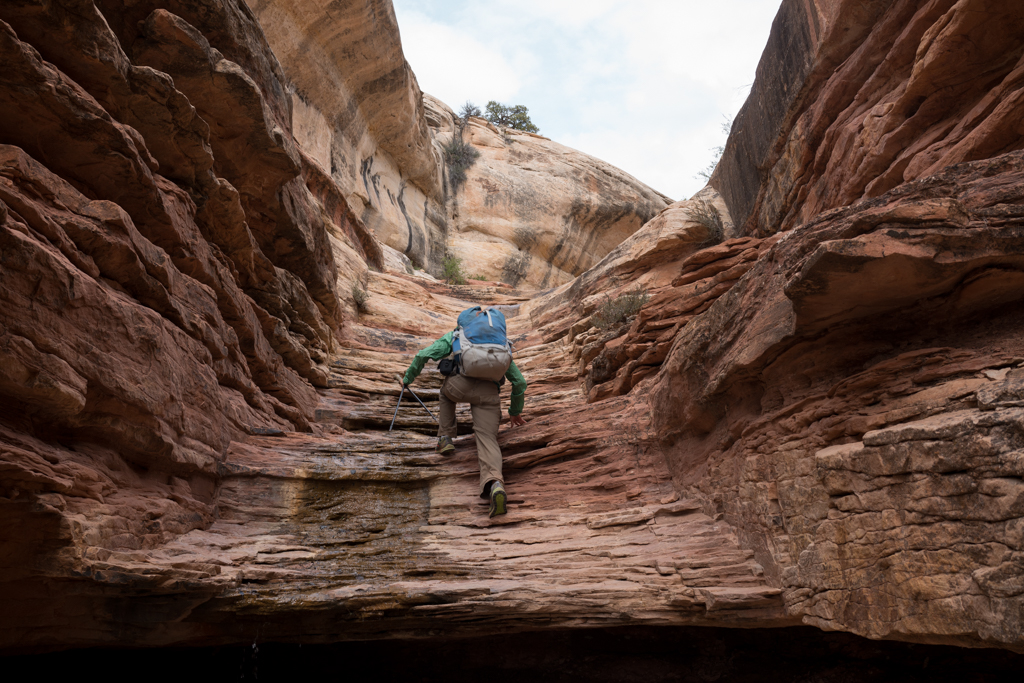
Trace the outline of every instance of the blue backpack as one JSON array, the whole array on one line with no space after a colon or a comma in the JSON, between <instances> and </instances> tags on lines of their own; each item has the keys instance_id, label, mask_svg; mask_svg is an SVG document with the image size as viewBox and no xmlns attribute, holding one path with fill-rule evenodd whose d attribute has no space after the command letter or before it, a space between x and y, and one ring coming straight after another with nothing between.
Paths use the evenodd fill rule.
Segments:
<instances>
[{"instance_id":1,"label":"blue backpack","mask_svg":"<svg viewBox=\"0 0 1024 683\"><path fill-rule=\"evenodd\" d=\"M479 305L461 312L457 320L458 326L453 337L453 351L461 374L471 377L500 382L512 363L512 348L507 338L505 317L499 310L492 308L483 311Z\"/></svg>"}]
</instances>

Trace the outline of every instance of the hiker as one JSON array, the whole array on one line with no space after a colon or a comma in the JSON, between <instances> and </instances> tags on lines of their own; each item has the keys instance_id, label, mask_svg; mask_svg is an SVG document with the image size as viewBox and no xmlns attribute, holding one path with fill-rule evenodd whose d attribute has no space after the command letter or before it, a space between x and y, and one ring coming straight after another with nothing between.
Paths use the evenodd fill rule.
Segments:
<instances>
[{"instance_id":1,"label":"hiker","mask_svg":"<svg viewBox=\"0 0 1024 683\"><path fill-rule=\"evenodd\" d=\"M417 353L403 378L403 384L408 387L420 373L428 359L438 360L439 369L445 376L441 389L437 452L447 454L455 450L452 439L456 434L456 403L470 403L480 471L480 498L490 498L489 517L505 514L507 510L507 498L502 477L502 458L497 439L500 417L499 388L506 378L511 382L512 392L509 410L510 426L514 427L526 424L521 415L527 383L511 357L511 346L507 341L504 315L498 309L476 306L460 313L457 320L458 327Z\"/></svg>"}]
</instances>

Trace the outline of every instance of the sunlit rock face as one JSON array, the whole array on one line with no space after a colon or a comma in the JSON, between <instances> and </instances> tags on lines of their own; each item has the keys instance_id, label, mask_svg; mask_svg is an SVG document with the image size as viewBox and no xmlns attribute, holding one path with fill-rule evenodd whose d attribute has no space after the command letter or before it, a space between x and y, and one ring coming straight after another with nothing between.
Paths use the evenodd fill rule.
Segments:
<instances>
[{"instance_id":1,"label":"sunlit rock face","mask_svg":"<svg viewBox=\"0 0 1024 683\"><path fill-rule=\"evenodd\" d=\"M325 0L282 2L275 0L255 0L249 3L288 80L284 85L290 104L291 121L296 140L322 170L330 175L354 215L380 242L408 255L416 266L438 272L445 253L447 222L440 153L435 146L424 113L423 99L414 75L403 57L394 11L389 0L378 0L368 3L336 3Z\"/></svg>"},{"instance_id":2,"label":"sunlit rock face","mask_svg":"<svg viewBox=\"0 0 1024 683\"><path fill-rule=\"evenodd\" d=\"M497 130L421 94L403 58L389 3L242 3L220 0L14 2L0 5L0 494L0 647L5 653L87 646L156 646L455 637L602 626L814 626L872 637L1022 650L1024 389L1024 156L1010 120L991 118L1016 102L1006 79L1015 4L984 4L1001 52L972 57L986 116L962 116L898 139L914 155L900 181L856 190L854 150L880 160L886 143L837 143L859 127L833 99L847 87L885 99L899 81L829 80L862 57L864 74L891 74L912 54L938 93L963 84L958 67L925 57L949 27L977 36L962 14L979 3L784 3L745 113L738 120L713 187L673 204L614 168L541 137ZM447 331L460 310L477 303L502 306L528 388L524 427L500 429L511 512L493 520L476 492L476 454L469 411L461 410L454 456L434 454L434 419L395 379L416 351ZM944 160L905 175L963 124L963 139L1005 139L1000 148ZM456 192L441 149L460 130L481 156ZM436 269L447 248L485 280L449 287L413 265ZM436 408L441 379L432 363L413 387L428 410ZM606 306L631 293L643 300L634 315L601 321ZM820 167L808 157L826 148L848 163ZM809 113L827 145L806 142Z\"/></svg>"},{"instance_id":3,"label":"sunlit rock face","mask_svg":"<svg viewBox=\"0 0 1024 683\"><path fill-rule=\"evenodd\" d=\"M447 107L430 97L439 142L447 145L454 136L472 147L479 155L460 187L452 188L450 244L452 253L462 259L470 274L532 289L544 289L564 284L589 269L670 203L669 199L611 165L536 134L497 127L480 118L471 117L468 121L458 121Z\"/></svg>"},{"instance_id":4,"label":"sunlit rock face","mask_svg":"<svg viewBox=\"0 0 1024 683\"><path fill-rule=\"evenodd\" d=\"M422 93L402 53L393 7L386 0L340 5L322 0L298 2L256 0L250 3L290 82L285 87L292 100L291 121L296 140L318 166L331 175L355 216L383 243L405 254L415 266L439 276L445 254L461 258L467 275L535 289L561 285L588 269L671 201L613 166L537 135L501 130L479 119L461 122L447 105ZM462 184L454 183L444 160L444 147L456 136L482 154Z\"/></svg>"}]
</instances>

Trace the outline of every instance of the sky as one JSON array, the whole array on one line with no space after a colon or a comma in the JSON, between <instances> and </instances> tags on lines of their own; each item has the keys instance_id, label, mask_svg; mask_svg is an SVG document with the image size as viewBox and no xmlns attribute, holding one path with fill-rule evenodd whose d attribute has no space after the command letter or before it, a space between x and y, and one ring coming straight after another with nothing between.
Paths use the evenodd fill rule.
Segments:
<instances>
[{"instance_id":1,"label":"sky","mask_svg":"<svg viewBox=\"0 0 1024 683\"><path fill-rule=\"evenodd\" d=\"M696 175L715 159L713 148L725 142L724 124L738 112L747 95L781 0L519 0L513 3L476 2L469 0L393 0L405 55L423 91L437 97L457 111L469 100L482 109L490 99L509 105L525 105L542 135L618 166L646 184L676 200L689 198L706 184Z\"/></svg>"}]
</instances>

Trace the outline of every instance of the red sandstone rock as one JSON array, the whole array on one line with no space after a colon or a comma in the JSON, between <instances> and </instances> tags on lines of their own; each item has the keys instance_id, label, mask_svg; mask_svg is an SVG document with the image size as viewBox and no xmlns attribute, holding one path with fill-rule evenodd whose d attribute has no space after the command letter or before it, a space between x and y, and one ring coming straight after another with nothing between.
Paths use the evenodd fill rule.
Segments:
<instances>
[{"instance_id":1,"label":"red sandstone rock","mask_svg":"<svg viewBox=\"0 0 1024 683\"><path fill-rule=\"evenodd\" d=\"M821 216L781 239L727 295L681 330L650 398L655 417L652 433L663 445L675 480L687 490L700 491L710 508L737 526L771 575L785 586L789 613L803 615L805 622L875 637L927 637L934 641L1001 644L1018 649L1020 594L1006 588L1020 549L1016 528L1023 489L1016 480L1019 415L1013 411L1013 390L989 377L1018 373L1024 354L1020 301L1024 296L1018 211L1024 156L1016 154L956 167L873 200Z\"/></svg>"},{"instance_id":2,"label":"red sandstone rock","mask_svg":"<svg viewBox=\"0 0 1024 683\"><path fill-rule=\"evenodd\" d=\"M312 128L292 135L294 92L246 5L215 0L123 3L15 0L0 14L0 310L0 650L249 642L255 637L306 642L450 634L626 624L777 626L805 623L864 635L1022 650L1024 359L1023 153L995 154L1017 147L1015 78L1021 43L1015 6L998 2L784 3L770 45L800 38L784 64L768 55L716 180L726 201L704 191L726 217L780 237L733 237L711 247L689 201L671 205L571 283L536 299L493 283L451 288L412 268L373 236L386 211L361 211L351 198L357 175L341 179L322 165ZM433 422L417 403L403 402L394 432L386 433L400 389L394 378L416 350L449 329L456 312L475 302L505 305L519 365L529 381L525 427L500 430L511 512L493 520L475 493L476 457L468 413L461 410L454 457L433 454ZM591 324L600 302L640 285L651 297L635 317L603 332ZM415 121L381 143L399 157L428 127L408 101L399 113ZM436 401L441 379L432 364L414 387L428 405ZM403 62L387 96L367 96L366 107L413 91ZM736 157L743 146L769 177L747 175ZM409 175L429 179L420 149L409 148ZM353 283L370 293L361 308L347 302ZM388 111L368 111L361 121L386 126Z\"/></svg>"},{"instance_id":3,"label":"red sandstone rock","mask_svg":"<svg viewBox=\"0 0 1024 683\"><path fill-rule=\"evenodd\" d=\"M991 157L1024 147L1020 86L1024 55L1024 9L1017 3L994 0L907 0L868 3L840 0L820 4L786 0L780 10L751 95L737 119L713 184L725 197L738 223L749 232L769 233L803 224L823 211L881 195L904 182L927 177L952 164Z\"/></svg>"}]
</instances>

